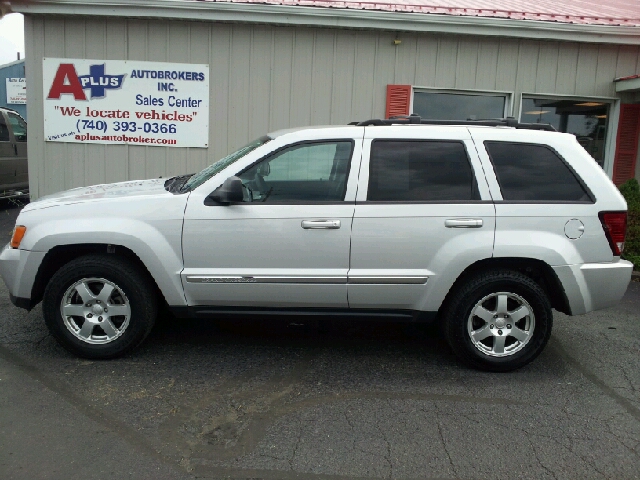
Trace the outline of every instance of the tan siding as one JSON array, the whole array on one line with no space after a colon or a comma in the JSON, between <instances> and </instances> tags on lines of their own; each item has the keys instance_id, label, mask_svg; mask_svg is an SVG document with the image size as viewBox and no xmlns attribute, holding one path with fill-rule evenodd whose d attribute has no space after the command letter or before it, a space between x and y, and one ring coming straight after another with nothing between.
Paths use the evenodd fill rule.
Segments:
<instances>
[{"instance_id":1,"label":"tan siding","mask_svg":"<svg viewBox=\"0 0 640 480\"><path fill-rule=\"evenodd\" d=\"M576 77L576 91L587 91L592 92L592 95L597 94L595 87L595 73L597 68L598 58L598 46L590 44L581 44L579 50Z\"/></svg>"},{"instance_id":2,"label":"tan siding","mask_svg":"<svg viewBox=\"0 0 640 480\"><path fill-rule=\"evenodd\" d=\"M515 115L521 93L554 93L577 96L616 97L612 78L638 73L640 51L638 47L424 34L398 34L402 44L394 45L395 32L377 32L174 21L26 17L27 71L30 92L29 114L29 165L32 191L35 197L67 188L94 183L172 175L196 171L257 136L272 130L310 124L342 123L385 115L386 84L410 84L422 87L494 90L514 93ZM210 64L209 147L205 149L47 143L43 141L42 94L42 56L75 58L116 59L201 63Z\"/></svg>"},{"instance_id":3,"label":"tan siding","mask_svg":"<svg viewBox=\"0 0 640 480\"><path fill-rule=\"evenodd\" d=\"M451 88L455 86L456 80L456 70L458 47L458 41L452 38L443 38L439 40L438 53L436 63L436 73L435 86L442 88Z\"/></svg>"},{"instance_id":4,"label":"tan siding","mask_svg":"<svg viewBox=\"0 0 640 480\"><path fill-rule=\"evenodd\" d=\"M517 82L517 66L519 55L519 47L518 42L502 39L500 42L497 66L496 75L496 90L507 91L515 91Z\"/></svg>"},{"instance_id":5,"label":"tan siding","mask_svg":"<svg viewBox=\"0 0 640 480\"><path fill-rule=\"evenodd\" d=\"M535 92L554 92L556 83L558 64L559 45L556 43L549 43L540 44L538 54L537 65L544 68L537 68L536 73Z\"/></svg>"},{"instance_id":6,"label":"tan siding","mask_svg":"<svg viewBox=\"0 0 640 480\"><path fill-rule=\"evenodd\" d=\"M373 114L372 107L372 98L371 94L374 84L375 55L376 53L375 45L377 40L375 36L365 33L358 33L356 40L355 51L354 77L351 83L352 93L352 100L350 121L362 118L372 118Z\"/></svg>"},{"instance_id":7,"label":"tan siding","mask_svg":"<svg viewBox=\"0 0 640 480\"><path fill-rule=\"evenodd\" d=\"M314 48L314 59L312 67L313 89L313 93L311 101L311 118L315 118L318 124L331 124L332 103L330 99L333 86L333 72L335 36L334 32L326 30L318 30L316 34ZM279 78L279 72L274 71L272 76L272 83L274 83L273 78Z\"/></svg>"},{"instance_id":8,"label":"tan siding","mask_svg":"<svg viewBox=\"0 0 640 480\"><path fill-rule=\"evenodd\" d=\"M619 46L615 75L616 78L633 75L640 73L639 70L640 56L638 47L626 46Z\"/></svg>"},{"instance_id":9,"label":"tan siding","mask_svg":"<svg viewBox=\"0 0 640 480\"><path fill-rule=\"evenodd\" d=\"M478 61L478 47L477 43L470 40L460 40L458 44L456 60L455 85L455 88L464 89L473 89L477 87L476 76Z\"/></svg>"},{"instance_id":10,"label":"tan siding","mask_svg":"<svg viewBox=\"0 0 640 480\"><path fill-rule=\"evenodd\" d=\"M333 98L333 104L331 120L331 124L343 122L351 116L351 112L353 88L354 77L358 74L354 69L356 51L355 46L357 35L352 32L346 32L337 35L335 52L336 58L334 65ZM290 112L296 111L297 95L293 93L290 102ZM291 116L291 126L297 125L293 122L295 117Z\"/></svg>"},{"instance_id":11,"label":"tan siding","mask_svg":"<svg viewBox=\"0 0 640 480\"><path fill-rule=\"evenodd\" d=\"M421 36L417 38L416 61L416 68L415 79L413 84L419 86L433 86L436 82L436 66L438 54L438 42L436 36Z\"/></svg>"},{"instance_id":12,"label":"tan siding","mask_svg":"<svg viewBox=\"0 0 640 480\"><path fill-rule=\"evenodd\" d=\"M538 62L540 45L534 42L524 41L519 46L517 62L515 66L516 70L516 93L518 97L523 93L528 93L537 92L535 87L538 68ZM513 65L506 65L505 68L513 68Z\"/></svg>"},{"instance_id":13,"label":"tan siding","mask_svg":"<svg viewBox=\"0 0 640 480\"><path fill-rule=\"evenodd\" d=\"M575 44L562 44L559 52L558 61L558 65L555 84L555 92L561 94L566 94L570 95L575 93L578 57L579 51L579 46Z\"/></svg>"},{"instance_id":14,"label":"tan siding","mask_svg":"<svg viewBox=\"0 0 640 480\"><path fill-rule=\"evenodd\" d=\"M500 44L498 40L487 39L487 41L483 42L478 46L477 51L478 62L476 70L471 74L474 81L474 88L493 90L497 89L498 61Z\"/></svg>"},{"instance_id":15,"label":"tan siding","mask_svg":"<svg viewBox=\"0 0 640 480\"><path fill-rule=\"evenodd\" d=\"M189 34L188 58L190 63L201 64L210 64L211 60L211 53L210 49L211 41L211 29L205 23L194 23L190 25ZM186 158L186 169L180 172L175 173L193 173L202 170L203 166L213 162L208 160L208 154L212 147L207 149L195 148L182 149ZM211 90L214 85L210 83L210 100L213 96ZM208 143L211 147L211 136ZM209 122L211 125L211 116Z\"/></svg>"}]
</instances>

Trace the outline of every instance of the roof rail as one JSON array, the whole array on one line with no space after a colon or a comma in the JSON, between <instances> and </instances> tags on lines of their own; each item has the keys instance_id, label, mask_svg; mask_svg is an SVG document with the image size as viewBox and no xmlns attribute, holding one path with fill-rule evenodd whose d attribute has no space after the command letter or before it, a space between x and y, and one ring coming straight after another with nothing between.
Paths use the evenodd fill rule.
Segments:
<instances>
[{"instance_id":1,"label":"roof rail","mask_svg":"<svg viewBox=\"0 0 640 480\"><path fill-rule=\"evenodd\" d=\"M415 125L456 125L479 126L501 126L519 129L541 130L548 131L557 131L551 124L524 123L520 123L513 117L509 117L501 119L471 120L464 121L454 120L438 120L422 119L418 114L412 114L407 116L397 116L386 119L374 119L358 122L353 122L348 125L367 126L377 126L400 125L406 124Z\"/></svg>"}]
</instances>

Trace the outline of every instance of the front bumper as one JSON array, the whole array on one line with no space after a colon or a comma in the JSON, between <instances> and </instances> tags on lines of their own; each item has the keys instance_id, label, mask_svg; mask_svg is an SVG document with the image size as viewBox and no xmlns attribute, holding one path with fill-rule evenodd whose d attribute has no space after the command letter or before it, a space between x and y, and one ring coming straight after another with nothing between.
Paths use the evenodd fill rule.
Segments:
<instances>
[{"instance_id":1,"label":"front bumper","mask_svg":"<svg viewBox=\"0 0 640 480\"><path fill-rule=\"evenodd\" d=\"M571 315L578 315L605 308L615 305L621 300L628 287L633 269L633 263L623 260L618 260L617 262L559 266L553 268L564 288L571 310Z\"/></svg>"},{"instance_id":2,"label":"front bumper","mask_svg":"<svg viewBox=\"0 0 640 480\"><path fill-rule=\"evenodd\" d=\"M13 249L7 244L0 253L0 273L8 289L12 303L17 306L29 310L33 307L31 299L32 288L35 280L38 269L45 255L45 252L36 252L25 250Z\"/></svg>"}]
</instances>

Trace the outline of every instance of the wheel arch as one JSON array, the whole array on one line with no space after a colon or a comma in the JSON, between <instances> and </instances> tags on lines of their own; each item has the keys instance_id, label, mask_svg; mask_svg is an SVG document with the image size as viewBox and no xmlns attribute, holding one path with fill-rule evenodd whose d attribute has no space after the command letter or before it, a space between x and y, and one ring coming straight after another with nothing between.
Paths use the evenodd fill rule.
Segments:
<instances>
[{"instance_id":1,"label":"wheel arch","mask_svg":"<svg viewBox=\"0 0 640 480\"><path fill-rule=\"evenodd\" d=\"M153 276L147 267L137 254L127 247L122 245L91 243L77 244L58 245L50 249L42 260L35 277L31 292L31 305L33 306L42 301L45 289L50 278L63 266L73 260L89 254L112 255L125 259L129 262L136 264L149 278L155 287L159 299L165 299L161 289Z\"/></svg>"},{"instance_id":2,"label":"wheel arch","mask_svg":"<svg viewBox=\"0 0 640 480\"><path fill-rule=\"evenodd\" d=\"M560 280L551 266L542 260L530 258L510 257L493 257L477 261L469 266L457 277L446 296L439 310L439 313L443 312L446 308L455 292L470 278L477 273L490 270L510 270L520 272L535 281L544 291L548 297L553 308L568 315L572 315L570 304L564 288Z\"/></svg>"}]
</instances>

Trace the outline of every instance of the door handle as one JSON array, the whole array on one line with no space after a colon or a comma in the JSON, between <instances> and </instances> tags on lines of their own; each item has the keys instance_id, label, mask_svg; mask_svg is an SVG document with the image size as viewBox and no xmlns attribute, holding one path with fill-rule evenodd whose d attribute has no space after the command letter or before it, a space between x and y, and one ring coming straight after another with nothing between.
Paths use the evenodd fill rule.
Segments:
<instances>
[{"instance_id":1,"label":"door handle","mask_svg":"<svg viewBox=\"0 0 640 480\"><path fill-rule=\"evenodd\" d=\"M341 220L304 220L300 223L303 229L339 229L341 225Z\"/></svg>"},{"instance_id":2,"label":"door handle","mask_svg":"<svg viewBox=\"0 0 640 480\"><path fill-rule=\"evenodd\" d=\"M446 219L445 222L445 227L450 228L478 228L482 227L483 223L483 219Z\"/></svg>"}]
</instances>

